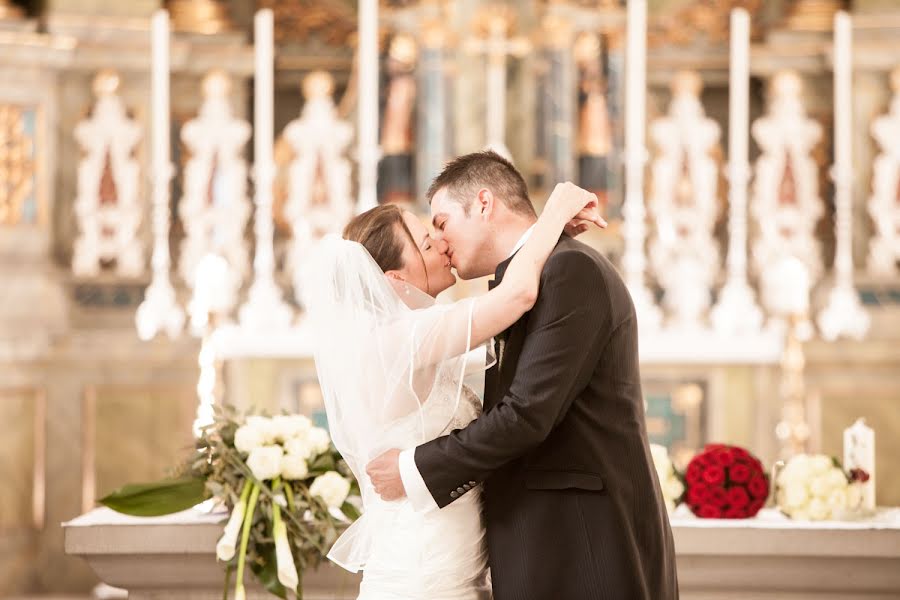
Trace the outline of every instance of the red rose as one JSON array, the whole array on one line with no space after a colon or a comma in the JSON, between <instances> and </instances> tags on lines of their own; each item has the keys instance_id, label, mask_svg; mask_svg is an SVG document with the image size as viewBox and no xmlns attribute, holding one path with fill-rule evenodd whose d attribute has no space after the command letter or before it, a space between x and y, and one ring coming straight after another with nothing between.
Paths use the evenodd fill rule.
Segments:
<instances>
[{"instance_id":1,"label":"red rose","mask_svg":"<svg viewBox=\"0 0 900 600\"><path fill-rule=\"evenodd\" d=\"M695 485L701 483L703 480L703 470L698 463L691 463L685 475L685 479L688 485Z\"/></svg>"},{"instance_id":2,"label":"red rose","mask_svg":"<svg viewBox=\"0 0 900 600\"><path fill-rule=\"evenodd\" d=\"M746 490L740 486L729 488L727 495L728 501L732 508L742 509L746 507L750 501L750 498Z\"/></svg>"},{"instance_id":3,"label":"red rose","mask_svg":"<svg viewBox=\"0 0 900 600\"><path fill-rule=\"evenodd\" d=\"M725 467L729 466L734 463L735 459L734 455L729 448L723 448L716 452L715 457L717 463L722 466Z\"/></svg>"},{"instance_id":4,"label":"red rose","mask_svg":"<svg viewBox=\"0 0 900 600\"><path fill-rule=\"evenodd\" d=\"M746 465L739 462L729 467L728 472L730 480L735 483L746 483L750 478L751 473L750 468Z\"/></svg>"},{"instance_id":5,"label":"red rose","mask_svg":"<svg viewBox=\"0 0 900 600\"><path fill-rule=\"evenodd\" d=\"M747 509L747 515L751 517L754 516L761 510L765 503L765 500L761 499L757 499L750 503L749 507Z\"/></svg>"},{"instance_id":6,"label":"red rose","mask_svg":"<svg viewBox=\"0 0 900 600\"><path fill-rule=\"evenodd\" d=\"M726 510L723 515L725 519L740 519L748 517L744 509L740 508L733 507Z\"/></svg>"},{"instance_id":7,"label":"red rose","mask_svg":"<svg viewBox=\"0 0 900 600\"><path fill-rule=\"evenodd\" d=\"M706 486L699 485L689 487L687 497L688 499L688 503L694 505L701 505L707 503L710 497L710 490Z\"/></svg>"},{"instance_id":8,"label":"red rose","mask_svg":"<svg viewBox=\"0 0 900 600\"><path fill-rule=\"evenodd\" d=\"M765 477L761 475L756 475L751 479L747 485L747 489L754 498L765 498L768 494L768 483Z\"/></svg>"},{"instance_id":9,"label":"red rose","mask_svg":"<svg viewBox=\"0 0 900 600\"><path fill-rule=\"evenodd\" d=\"M710 485L720 485L724 480L724 473L722 468L716 465L711 465L705 469L703 473L703 480Z\"/></svg>"},{"instance_id":10,"label":"red rose","mask_svg":"<svg viewBox=\"0 0 900 600\"><path fill-rule=\"evenodd\" d=\"M737 459L751 459L750 455L747 451L742 448L738 447L732 447L731 450L736 460Z\"/></svg>"},{"instance_id":11,"label":"red rose","mask_svg":"<svg viewBox=\"0 0 900 600\"><path fill-rule=\"evenodd\" d=\"M728 447L724 444L718 443L710 443L705 446L704 450L707 452L711 452Z\"/></svg>"},{"instance_id":12,"label":"red rose","mask_svg":"<svg viewBox=\"0 0 900 600\"><path fill-rule=\"evenodd\" d=\"M697 515L702 518L720 518L722 515L722 511L717 507L710 505L702 505Z\"/></svg>"},{"instance_id":13,"label":"red rose","mask_svg":"<svg viewBox=\"0 0 900 600\"><path fill-rule=\"evenodd\" d=\"M715 487L710 490L710 496L709 503L719 508L724 508L728 503L728 494L723 488L719 487Z\"/></svg>"}]
</instances>

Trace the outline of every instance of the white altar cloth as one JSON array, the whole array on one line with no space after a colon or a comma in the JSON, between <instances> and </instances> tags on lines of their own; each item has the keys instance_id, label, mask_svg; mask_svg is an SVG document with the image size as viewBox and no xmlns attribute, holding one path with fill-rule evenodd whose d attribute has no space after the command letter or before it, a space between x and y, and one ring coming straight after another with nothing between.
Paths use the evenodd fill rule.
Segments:
<instances>
[{"instance_id":1,"label":"white altar cloth","mask_svg":"<svg viewBox=\"0 0 900 600\"><path fill-rule=\"evenodd\" d=\"M846 522L793 522L774 510L765 510L752 520L700 520L680 510L672 516L681 600L897 600L900 596L900 509L883 509L870 518ZM139 518L122 515L100 507L64 524L66 553L84 557L104 583L130 590L130 600L214 600L222 597L223 569L214 556L215 544L222 531L225 513L206 513L193 509L164 517ZM356 597L359 578L329 564L305 576L305 600L350 600ZM259 589L249 597L265 598Z\"/></svg>"}]
</instances>

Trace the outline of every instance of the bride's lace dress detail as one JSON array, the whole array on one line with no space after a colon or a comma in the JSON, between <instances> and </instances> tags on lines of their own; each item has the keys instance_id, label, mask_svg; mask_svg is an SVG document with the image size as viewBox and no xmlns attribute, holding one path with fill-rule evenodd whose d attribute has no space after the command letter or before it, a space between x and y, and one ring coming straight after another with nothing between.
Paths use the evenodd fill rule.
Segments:
<instances>
[{"instance_id":1,"label":"bride's lace dress detail","mask_svg":"<svg viewBox=\"0 0 900 600\"><path fill-rule=\"evenodd\" d=\"M365 519L370 520L370 527L376 529L368 560L364 568L359 600L485 600L491 597L489 584L486 580L487 562L479 487L475 487L446 508L419 513L413 511L408 501L384 502L373 493L367 500ZM456 411L441 435L466 426L481 414L481 401L469 388L463 388L463 393ZM413 447L420 426L418 413L390 433L399 448ZM422 416L426 419L438 411L429 409L429 404L436 406L454 399L431 398L423 406Z\"/></svg>"}]
</instances>

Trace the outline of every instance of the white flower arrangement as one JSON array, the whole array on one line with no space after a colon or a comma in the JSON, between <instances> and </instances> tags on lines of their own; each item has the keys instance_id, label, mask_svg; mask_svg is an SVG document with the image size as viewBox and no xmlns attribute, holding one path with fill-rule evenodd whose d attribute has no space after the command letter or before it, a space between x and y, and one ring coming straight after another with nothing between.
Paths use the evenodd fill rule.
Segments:
<instances>
[{"instance_id":1,"label":"white flower arrangement","mask_svg":"<svg viewBox=\"0 0 900 600\"><path fill-rule=\"evenodd\" d=\"M861 490L851 477L845 473L836 459L825 455L811 455L802 454L792 457L780 471L777 477L776 507L792 519L815 521L844 518L851 512L858 508L861 500Z\"/></svg>"},{"instance_id":2,"label":"white flower arrangement","mask_svg":"<svg viewBox=\"0 0 900 600\"><path fill-rule=\"evenodd\" d=\"M667 450L664 446L656 444L650 444L651 453L658 477L662 492L664 501L669 512L673 511L684 494L685 488L682 480L675 469Z\"/></svg>"},{"instance_id":3,"label":"white flower arrangement","mask_svg":"<svg viewBox=\"0 0 900 600\"><path fill-rule=\"evenodd\" d=\"M301 415L251 416L241 419L225 409L198 437L196 453L181 467L180 478L151 483L125 486L100 501L122 513L145 516L168 514L189 508L211 497L217 498L233 508L215 549L217 558L237 574L234 592L235 599L245 598L244 567L251 564L261 583L274 594L284 597L287 589L299 593L303 567L314 567L320 562L343 528L359 517L359 488L349 468L333 446L328 432ZM259 569L260 565L273 565L274 569Z\"/></svg>"}]
</instances>

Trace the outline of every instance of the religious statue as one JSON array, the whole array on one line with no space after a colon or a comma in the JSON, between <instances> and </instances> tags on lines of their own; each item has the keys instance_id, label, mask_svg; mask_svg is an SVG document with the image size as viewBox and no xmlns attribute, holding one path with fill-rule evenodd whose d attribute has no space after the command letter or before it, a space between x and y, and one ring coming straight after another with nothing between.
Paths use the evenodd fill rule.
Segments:
<instances>
[{"instance_id":1,"label":"religious statue","mask_svg":"<svg viewBox=\"0 0 900 600\"><path fill-rule=\"evenodd\" d=\"M664 303L667 309L670 326L687 329L696 329L702 325L710 304L711 290L719 269L719 254L713 233L719 210L717 190L719 168L713 155L719 141L720 131L718 124L706 116L700 98L702 80L695 71L683 71L676 75L672 84L672 98L667 115L651 123L650 135L660 153L652 162L652 190L649 201L656 225L655 235L650 244L650 258L657 278L664 290Z\"/></svg>"},{"instance_id":2,"label":"religious statue","mask_svg":"<svg viewBox=\"0 0 900 600\"><path fill-rule=\"evenodd\" d=\"M213 253L225 259L230 283L229 292L216 300L223 311L230 310L236 301L237 290L248 271L249 264L244 235L251 208L247 196L247 165L242 154L251 132L249 124L233 115L229 99L231 81L224 71L214 70L205 77L203 84L204 102L197 116L186 123L181 132L181 138L191 154L184 171L184 188L179 208L179 214L185 230L185 238L182 242L179 268L182 276L195 295L199 292L196 285L199 265L208 254Z\"/></svg>"},{"instance_id":3,"label":"religious statue","mask_svg":"<svg viewBox=\"0 0 900 600\"><path fill-rule=\"evenodd\" d=\"M94 79L94 90L97 100L88 119L80 121L73 134L84 152L78 167L77 197L74 204L80 234L75 242L72 263L73 272L80 276L95 276L106 266L115 263L116 272L121 276L134 277L142 275L145 269L143 246L137 234L143 213L139 195L139 165L133 154L142 134L140 125L129 115L119 94L120 78L115 72L103 70Z\"/></svg>"},{"instance_id":4,"label":"religious statue","mask_svg":"<svg viewBox=\"0 0 900 600\"><path fill-rule=\"evenodd\" d=\"M887 114L882 115L875 119L871 126L872 133L881 150L873 163L872 192L868 202L868 211L875 229L875 234L869 243L868 268L871 274L878 277L895 277L900 270L900 66L892 72L890 80L894 94Z\"/></svg>"},{"instance_id":5,"label":"religious statue","mask_svg":"<svg viewBox=\"0 0 900 600\"><path fill-rule=\"evenodd\" d=\"M333 99L334 82L331 75L323 71L314 71L303 79L303 94L306 100L300 117L287 125L283 135L294 157L287 169L288 191L283 213L291 228L292 238L287 258L290 269L296 269L313 242L328 233L340 233L354 211L354 200L351 193L351 167L345 153L354 136L351 124L339 118Z\"/></svg>"},{"instance_id":6,"label":"religious statue","mask_svg":"<svg viewBox=\"0 0 900 600\"><path fill-rule=\"evenodd\" d=\"M578 90L578 130L577 134L578 166L578 184L596 194L603 207L607 205L609 189L607 178L608 159L612 149L612 132L606 97L606 83L603 72L601 41L597 33L582 33L576 41L574 52L579 77Z\"/></svg>"},{"instance_id":7,"label":"religious statue","mask_svg":"<svg viewBox=\"0 0 900 600\"><path fill-rule=\"evenodd\" d=\"M398 34L392 38L386 62L387 90L382 112L381 147L382 157L379 163L378 184L378 198L381 203L395 202L410 203L414 201L414 190L413 121L415 114L416 91L415 68L417 49L413 37L403 34Z\"/></svg>"},{"instance_id":8,"label":"religious statue","mask_svg":"<svg viewBox=\"0 0 900 600\"><path fill-rule=\"evenodd\" d=\"M761 277L763 298L774 298L778 293L778 289L769 289L774 283L770 282L769 271L782 258L795 257L802 261L811 277L812 286L816 284L823 271L820 243L815 236L815 227L824 210L818 187L818 168L812 154L822 135L822 129L819 123L807 115L802 99L802 80L795 71L780 71L772 79L770 100L766 114L752 124L752 133L762 152L756 163L750 206L750 212L758 225L758 236L750 243L754 262ZM764 302L767 309L772 310L771 302Z\"/></svg>"}]
</instances>

